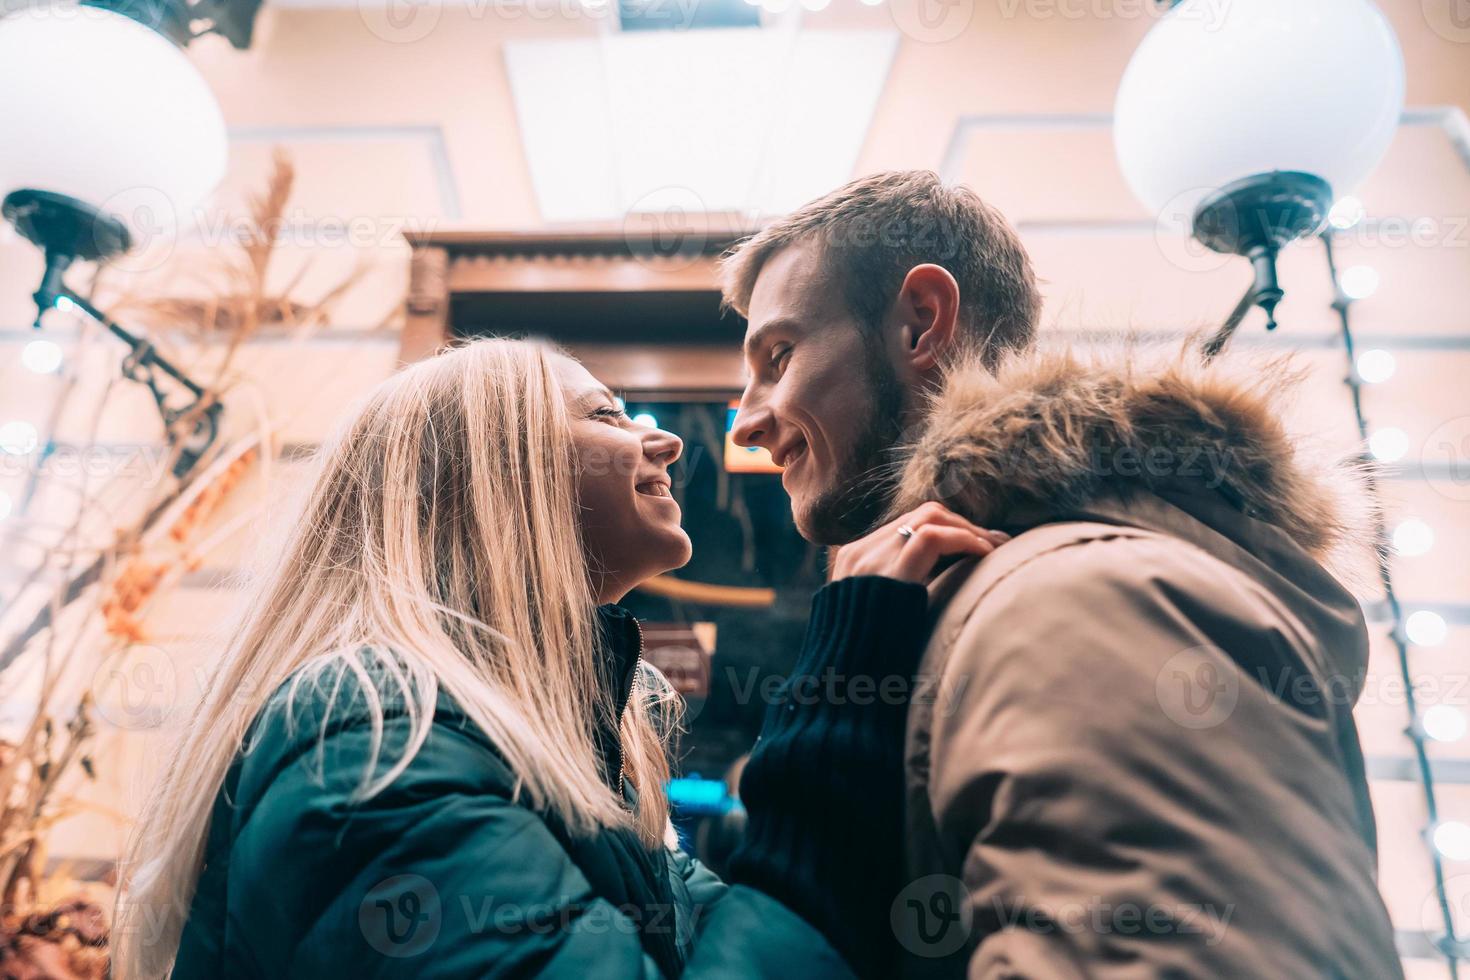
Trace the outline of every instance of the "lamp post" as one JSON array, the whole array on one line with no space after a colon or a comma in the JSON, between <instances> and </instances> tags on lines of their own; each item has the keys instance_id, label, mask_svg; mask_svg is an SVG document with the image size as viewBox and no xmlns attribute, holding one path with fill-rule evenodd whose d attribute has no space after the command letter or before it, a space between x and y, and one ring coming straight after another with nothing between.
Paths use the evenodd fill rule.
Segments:
<instances>
[{"instance_id":1,"label":"lamp post","mask_svg":"<svg viewBox=\"0 0 1470 980\"><path fill-rule=\"evenodd\" d=\"M1209 346L1217 353L1253 306L1262 307L1270 330L1282 291L1276 276L1276 255L1286 244L1321 231L1334 200L1351 192L1382 159L1402 114L1405 81L1402 55L1391 28L1371 0L1234 0L1222 9L1203 0L1163 1L1171 8L1143 40L1123 75L1115 106L1115 144L1119 164L1133 192L1157 215L1162 226L1188 233L1213 250L1251 259L1254 283Z\"/></svg>"},{"instance_id":2,"label":"lamp post","mask_svg":"<svg viewBox=\"0 0 1470 980\"><path fill-rule=\"evenodd\" d=\"M125 328L65 284L63 273L75 260L103 261L127 250L132 242L124 223L74 198L48 192L27 189L9 193L0 206L0 213L22 236L42 249L46 264L41 285L33 295L38 311L35 326L40 328L44 312L54 308L72 309L90 317L131 348L121 367L124 378L147 386L160 412L169 441L178 450L173 473L182 479L217 439L222 405L206 396L205 390L169 361L147 339ZM160 383L165 377L185 391L186 404L177 405Z\"/></svg>"},{"instance_id":3,"label":"lamp post","mask_svg":"<svg viewBox=\"0 0 1470 980\"><path fill-rule=\"evenodd\" d=\"M66 285L65 272L76 261L106 262L156 234L192 224L192 216L222 178L227 160L227 131L212 91L180 48L195 36L190 25L203 22L241 48L248 45L258 0L165 0L161 3L129 4L128 0L94 0L87 4L51 2L22 9L0 18L0 89L25 95L0 101L0 190L4 218L44 253L45 270L35 296L38 329L46 312L57 307L76 310L95 320L132 349L122 366L124 376L150 388L178 454L175 475L184 476L213 443L219 428L220 406L142 337L127 330ZM186 404L174 404L163 384L182 388Z\"/></svg>"}]
</instances>

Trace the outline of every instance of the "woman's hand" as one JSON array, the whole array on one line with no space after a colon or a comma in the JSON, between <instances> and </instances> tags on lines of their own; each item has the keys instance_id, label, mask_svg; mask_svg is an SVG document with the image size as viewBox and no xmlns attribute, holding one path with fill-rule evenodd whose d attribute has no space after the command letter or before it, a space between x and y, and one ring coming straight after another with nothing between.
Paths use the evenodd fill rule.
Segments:
<instances>
[{"instance_id":1,"label":"woman's hand","mask_svg":"<svg viewBox=\"0 0 1470 980\"><path fill-rule=\"evenodd\" d=\"M833 567L832 580L869 575L922 584L930 580L940 559L952 556L985 556L1010 538L1003 532L983 530L937 502L927 502L899 518L840 548Z\"/></svg>"}]
</instances>

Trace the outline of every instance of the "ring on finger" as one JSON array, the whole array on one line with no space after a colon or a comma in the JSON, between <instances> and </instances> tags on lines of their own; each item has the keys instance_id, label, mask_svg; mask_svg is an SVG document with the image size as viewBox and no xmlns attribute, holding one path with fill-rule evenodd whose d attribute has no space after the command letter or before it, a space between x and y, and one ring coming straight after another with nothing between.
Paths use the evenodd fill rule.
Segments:
<instances>
[{"instance_id":1,"label":"ring on finger","mask_svg":"<svg viewBox=\"0 0 1470 980\"><path fill-rule=\"evenodd\" d=\"M915 535L915 531L909 524L904 524L897 528L897 534L906 540L910 539Z\"/></svg>"}]
</instances>

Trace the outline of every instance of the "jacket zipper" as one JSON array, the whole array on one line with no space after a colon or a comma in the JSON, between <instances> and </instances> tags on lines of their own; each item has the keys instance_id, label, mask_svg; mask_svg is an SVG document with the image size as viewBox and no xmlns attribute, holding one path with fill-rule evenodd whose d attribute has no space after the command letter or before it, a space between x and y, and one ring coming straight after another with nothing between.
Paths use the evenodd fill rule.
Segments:
<instances>
[{"instance_id":1,"label":"jacket zipper","mask_svg":"<svg viewBox=\"0 0 1470 980\"><path fill-rule=\"evenodd\" d=\"M640 621L635 617L631 617L637 633L637 653L633 669L632 682L627 699L620 710L616 734L620 759L618 783L618 792L619 802L625 805L626 753L622 741L621 723L630 702L637 688L640 670L643 659L644 635Z\"/></svg>"}]
</instances>

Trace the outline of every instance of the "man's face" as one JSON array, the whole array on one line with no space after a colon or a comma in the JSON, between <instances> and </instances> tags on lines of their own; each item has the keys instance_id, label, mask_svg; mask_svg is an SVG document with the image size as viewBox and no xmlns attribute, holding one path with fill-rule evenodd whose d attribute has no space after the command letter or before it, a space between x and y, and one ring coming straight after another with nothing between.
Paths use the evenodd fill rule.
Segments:
<instances>
[{"instance_id":1,"label":"man's face","mask_svg":"<svg viewBox=\"0 0 1470 980\"><path fill-rule=\"evenodd\" d=\"M895 471L891 451L900 438L905 397L884 338L859 322L843 302L840 285L826 272L817 246L796 244L775 253L763 265L751 294L744 355L748 379L732 434L737 445L766 447L783 470L782 483L791 498L796 527L807 540L828 545L847 543L870 530L886 507Z\"/></svg>"}]
</instances>

